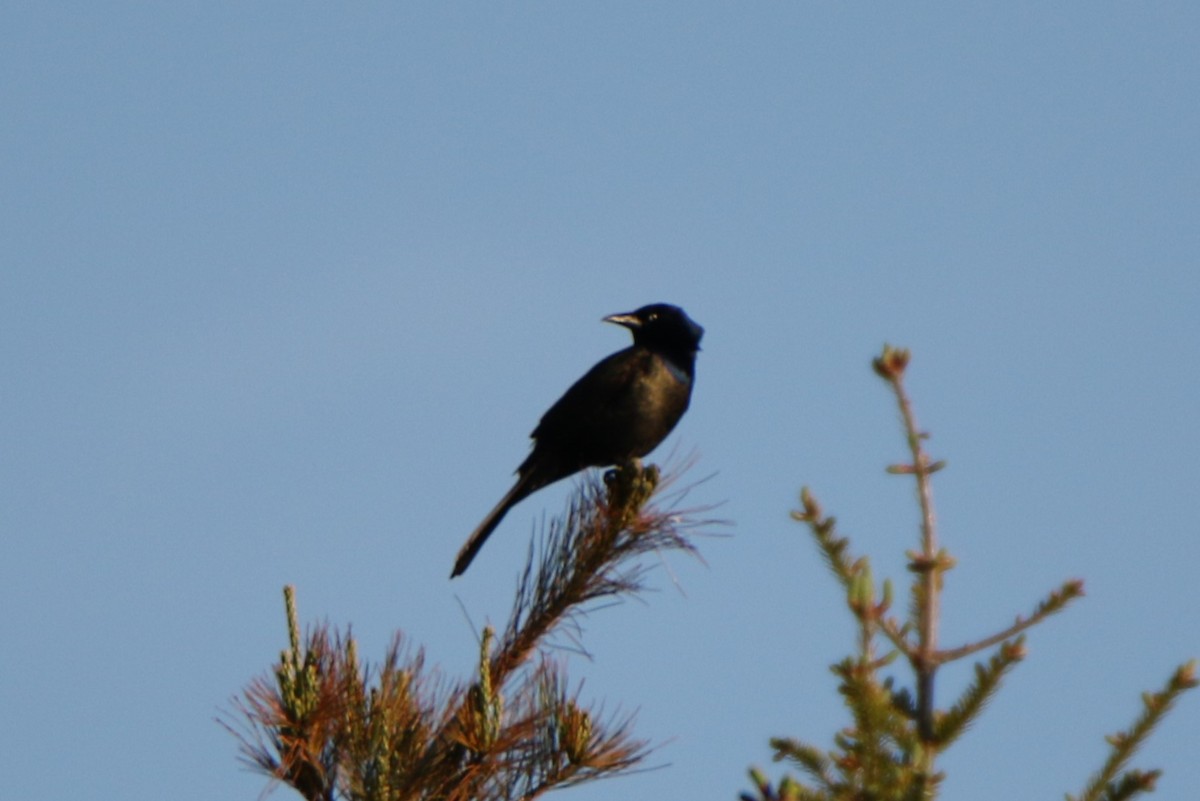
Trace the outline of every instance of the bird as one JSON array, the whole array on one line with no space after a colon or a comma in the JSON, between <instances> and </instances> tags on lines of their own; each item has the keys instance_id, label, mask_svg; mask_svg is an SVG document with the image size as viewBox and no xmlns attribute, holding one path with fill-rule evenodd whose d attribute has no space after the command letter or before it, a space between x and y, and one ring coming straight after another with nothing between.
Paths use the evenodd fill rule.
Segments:
<instances>
[{"instance_id":1,"label":"bird","mask_svg":"<svg viewBox=\"0 0 1200 801\"><path fill-rule=\"evenodd\" d=\"M531 434L533 449L517 470L516 483L475 529L457 555L451 578L463 574L508 510L537 490L589 467L626 464L649 454L670 434L690 404L695 375L695 361L704 329L675 304L653 303L631 312L608 315L602 321L625 327L632 333L633 344L604 358L579 379L547 411Z\"/></svg>"}]
</instances>

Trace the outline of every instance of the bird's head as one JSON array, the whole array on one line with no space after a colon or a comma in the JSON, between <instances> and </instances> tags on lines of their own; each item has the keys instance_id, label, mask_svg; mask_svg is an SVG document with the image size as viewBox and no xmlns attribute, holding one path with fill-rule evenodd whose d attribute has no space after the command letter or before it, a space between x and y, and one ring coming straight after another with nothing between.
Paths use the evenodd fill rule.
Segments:
<instances>
[{"instance_id":1,"label":"bird's head","mask_svg":"<svg viewBox=\"0 0 1200 801\"><path fill-rule=\"evenodd\" d=\"M699 343L705 330L690 318L681 308L670 304L658 303L644 306L632 312L609 315L602 320L631 329L635 344L654 349L692 354L699 350Z\"/></svg>"}]
</instances>

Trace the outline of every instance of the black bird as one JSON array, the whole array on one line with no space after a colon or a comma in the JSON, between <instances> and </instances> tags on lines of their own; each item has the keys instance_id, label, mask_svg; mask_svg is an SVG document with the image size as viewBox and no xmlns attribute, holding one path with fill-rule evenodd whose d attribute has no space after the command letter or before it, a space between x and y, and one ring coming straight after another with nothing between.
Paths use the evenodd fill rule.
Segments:
<instances>
[{"instance_id":1,"label":"black bird","mask_svg":"<svg viewBox=\"0 0 1200 801\"><path fill-rule=\"evenodd\" d=\"M602 320L626 327L633 333L633 345L601 360L569 389L543 416L531 436L534 441L532 452L517 470L517 482L473 532L457 556L451 579L465 571L492 531L514 505L537 490L588 467L622 464L647 455L665 439L688 408L694 379L694 364L704 330L678 307L661 303L648 305L630 313L609 315Z\"/></svg>"}]
</instances>

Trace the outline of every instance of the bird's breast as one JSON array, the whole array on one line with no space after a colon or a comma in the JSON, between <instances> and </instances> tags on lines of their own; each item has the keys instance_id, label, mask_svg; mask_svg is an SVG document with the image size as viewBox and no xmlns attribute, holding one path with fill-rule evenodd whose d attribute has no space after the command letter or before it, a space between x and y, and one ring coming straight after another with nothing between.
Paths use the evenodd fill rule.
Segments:
<instances>
[{"instance_id":1,"label":"bird's breast","mask_svg":"<svg viewBox=\"0 0 1200 801\"><path fill-rule=\"evenodd\" d=\"M691 379L687 372L659 356L646 361L631 379L627 392L621 394L609 410L613 424L607 430L620 433L615 438L616 449L625 452L625 458L645 456L666 438L685 412L690 401Z\"/></svg>"}]
</instances>

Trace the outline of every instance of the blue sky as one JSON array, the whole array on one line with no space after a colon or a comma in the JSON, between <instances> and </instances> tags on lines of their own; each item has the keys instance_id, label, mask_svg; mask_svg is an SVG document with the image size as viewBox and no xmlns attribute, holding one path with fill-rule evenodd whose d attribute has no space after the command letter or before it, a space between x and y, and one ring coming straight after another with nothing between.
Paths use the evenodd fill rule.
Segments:
<instances>
[{"instance_id":1,"label":"blue sky","mask_svg":"<svg viewBox=\"0 0 1200 801\"><path fill-rule=\"evenodd\" d=\"M12 798L119 797L134 801L257 797L265 782L236 764L234 742L212 719L285 645L280 587L297 584L302 618L354 626L363 655L379 655L400 628L448 675L465 676L475 662L474 627L503 620L534 523L561 509L569 483L542 492L515 508L462 580L446 580L457 547L507 487L539 414L587 367L628 340L599 317L659 300L680 304L707 329L692 410L657 455L696 453L694 503L717 504L731 536L702 541L704 565L671 555L649 599L590 616L584 641L594 658L568 662L586 697L638 712L639 734L665 744L651 762L666 767L561 796L734 799L751 764L769 766L768 737L784 734L825 743L845 719L828 666L853 646L850 619L806 532L786 516L808 484L881 574L900 578L918 521L910 483L882 472L904 452L893 403L868 363L885 341L913 348L910 387L933 454L950 462L934 485L943 541L960 562L948 578L943 637L948 646L991 633L1069 577L1087 581L1088 598L1031 634L1029 655L971 733L944 757L947 799L1053 798L1078 789L1105 754L1102 737L1134 718L1139 696L1200 650L1195 603L1200 307L1200 10L1193 3L1062 2L855 4L852 3L9 4L0 14L0 442L0 720L0 766ZM1137 762L1167 769L1156 799L1186 799L1200 783L1200 699L1187 697ZM963 664L943 672L943 701L970 676Z\"/></svg>"}]
</instances>

